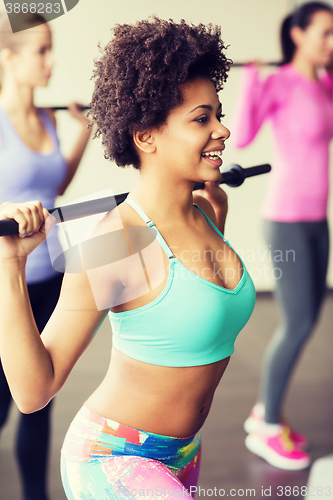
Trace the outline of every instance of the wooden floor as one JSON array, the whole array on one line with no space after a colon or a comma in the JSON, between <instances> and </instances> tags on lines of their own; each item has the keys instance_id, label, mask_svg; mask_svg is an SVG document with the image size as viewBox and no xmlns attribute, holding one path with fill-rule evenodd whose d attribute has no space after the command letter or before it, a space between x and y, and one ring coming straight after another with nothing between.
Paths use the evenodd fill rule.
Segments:
<instances>
[{"instance_id":1,"label":"wooden floor","mask_svg":"<svg viewBox=\"0 0 333 500\"><path fill-rule=\"evenodd\" d=\"M203 456L199 482L201 490L195 498L220 498L225 489L225 496L236 498L262 498L283 499L302 498L296 491L290 495L289 488L306 486L309 471L282 471L272 467L246 450L244 443L245 434L242 425L256 398L261 357L267 342L277 322L277 312L275 304L270 294L259 294L253 315L237 341L236 350L216 394L211 412L202 431L203 443ZM286 413L293 426L307 435L311 444L311 454L314 459L333 453L333 386L332 382L333 362L333 291L327 297L318 326L304 353L295 373L286 402ZM60 448L69 423L81 405L102 378L108 361L111 343L110 327L105 324L75 368L65 386L55 400L53 415L52 450L50 469L50 500L65 500L60 480L59 465ZM0 500L20 500L20 482L13 456L12 448L17 418L17 409L13 406L9 421L1 434L0 449Z\"/></svg>"}]
</instances>

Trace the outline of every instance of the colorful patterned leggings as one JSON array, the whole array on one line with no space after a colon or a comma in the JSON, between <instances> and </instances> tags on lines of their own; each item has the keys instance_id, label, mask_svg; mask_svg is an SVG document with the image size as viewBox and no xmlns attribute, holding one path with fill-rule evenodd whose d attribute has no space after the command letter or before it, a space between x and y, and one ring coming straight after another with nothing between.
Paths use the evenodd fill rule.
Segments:
<instances>
[{"instance_id":1,"label":"colorful patterned leggings","mask_svg":"<svg viewBox=\"0 0 333 500\"><path fill-rule=\"evenodd\" d=\"M62 480L68 500L162 500L173 497L191 499L195 491L199 473L201 444L199 434L186 438L177 438L141 431L118 423L94 413L84 405L74 419L66 435L62 450L61 465Z\"/></svg>"}]
</instances>

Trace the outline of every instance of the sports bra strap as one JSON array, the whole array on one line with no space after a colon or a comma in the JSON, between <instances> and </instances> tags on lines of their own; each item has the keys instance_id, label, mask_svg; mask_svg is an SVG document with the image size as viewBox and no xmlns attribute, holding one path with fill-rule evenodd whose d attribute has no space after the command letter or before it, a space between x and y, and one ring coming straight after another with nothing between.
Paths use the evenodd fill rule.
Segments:
<instances>
[{"instance_id":1,"label":"sports bra strap","mask_svg":"<svg viewBox=\"0 0 333 500\"><path fill-rule=\"evenodd\" d=\"M169 259L174 257L174 255L162 236L156 226L154 222L149 219L149 218L135 201L127 197L124 201L125 202L129 204L137 213L151 230L156 237L157 240L160 245Z\"/></svg>"},{"instance_id":2,"label":"sports bra strap","mask_svg":"<svg viewBox=\"0 0 333 500\"><path fill-rule=\"evenodd\" d=\"M221 232L210 219L200 207L195 203L192 204L203 214L205 218L208 222L222 239L227 242L227 241L224 237L224 236Z\"/></svg>"}]
</instances>

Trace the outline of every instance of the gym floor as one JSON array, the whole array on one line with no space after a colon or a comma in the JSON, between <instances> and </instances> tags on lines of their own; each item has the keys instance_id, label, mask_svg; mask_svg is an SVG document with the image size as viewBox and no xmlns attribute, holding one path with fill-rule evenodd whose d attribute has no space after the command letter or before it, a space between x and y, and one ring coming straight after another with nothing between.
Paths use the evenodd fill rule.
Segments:
<instances>
[{"instance_id":1,"label":"gym floor","mask_svg":"<svg viewBox=\"0 0 333 500\"><path fill-rule=\"evenodd\" d=\"M278 312L271 293L259 293L252 317L236 342L236 349L228 368L216 393L211 412L202 430L203 454L199 483L201 490L196 493L196 500L202 497L220 498L223 494L236 499L245 497L262 498L269 496L273 499L291 499L304 497L304 487L307 483L309 471L283 471L272 467L246 450L244 443L245 433L242 426L255 400L258 386L260 363L264 349L277 322ZM327 296L318 325L303 354L294 376L286 402L287 417L294 427L309 437L313 460L333 453L333 391L332 382L333 348L332 326L333 322L333 290ZM65 500L60 478L59 467L60 450L65 433L75 413L102 378L109 360L111 341L110 327L106 321L92 343L77 364L61 392L55 399L53 413L52 448L50 467L50 500ZM0 500L20 500L20 482L13 454L13 443L18 413L13 404L9 420L1 435L0 448Z\"/></svg>"}]
</instances>

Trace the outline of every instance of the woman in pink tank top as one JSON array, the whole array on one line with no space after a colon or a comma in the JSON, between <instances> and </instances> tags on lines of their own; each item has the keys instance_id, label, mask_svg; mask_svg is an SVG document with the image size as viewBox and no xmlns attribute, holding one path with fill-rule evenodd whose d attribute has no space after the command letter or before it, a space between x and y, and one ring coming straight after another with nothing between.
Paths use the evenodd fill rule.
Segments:
<instances>
[{"instance_id":1,"label":"woman in pink tank top","mask_svg":"<svg viewBox=\"0 0 333 500\"><path fill-rule=\"evenodd\" d=\"M280 270L276 280L276 295L282 314L283 321L278 327L265 353L259 398L244 426L248 434L245 443L249 450L265 459L274 466L285 469L301 469L309 464L310 457L304 450L307 438L292 430L282 417L282 406L289 380L303 347L314 328L324 295L328 258L328 236L327 215L329 155L329 145L333 135L333 107L332 102L333 80L333 9L323 2L312 2L303 5L285 19L281 31L283 61L279 69L264 80L260 79L256 65L245 66L240 94L236 106L232 131L232 139L234 147L243 148L253 141L265 120L270 120L273 130L275 156L263 207L265 237L273 256L279 254L285 257L274 265Z\"/></svg>"}]
</instances>

